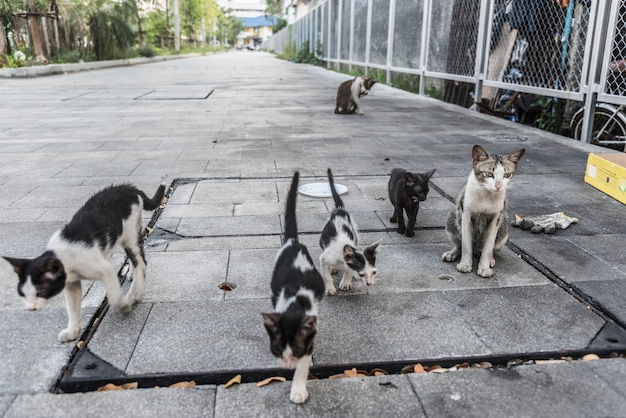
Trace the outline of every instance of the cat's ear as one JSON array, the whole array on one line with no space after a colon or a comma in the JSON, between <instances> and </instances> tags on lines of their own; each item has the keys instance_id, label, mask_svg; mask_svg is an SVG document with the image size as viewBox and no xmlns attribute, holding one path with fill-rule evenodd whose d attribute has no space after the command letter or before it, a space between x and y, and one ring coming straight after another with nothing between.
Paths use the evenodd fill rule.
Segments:
<instances>
[{"instance_id":1,"label":"cat's ear","mask_svg":"<svg viewBox=\"0 0 626 418\"><path fill-rule=\"evenodd\" d=\"M436 169L433 169L424 174L424 176L426 179L427 180L431 178L434 173L435 173Z\"/></svg>"},{"instance_id":2,"label":"cat's ear","mask_svg":"<svg viewBox=\"0 0 626 418\"><path fill-rule=\"evenodd\" d=\"M306 315L302 320L299 327L298 332L302 337L306 338L313 334L317 333L318 325L317 316L313 315L312 316Z\"/></svg>"},{"instance_id":3,"label":"cat's ear","mask_svg":"<svg viewBox=\"0 0 626 418\"><path fill-rule=\"evenodd\" d=\"M44 275L47 279L54 280L60 277L64 274L64 267L62 263L58 258L54 257L50 257L45 261L44 268Z\"/></svg>"},{"instance_id":4,"label":"cat's ear","mask_svg":"<svg viewBox=\"0 0 626 418\"><path fill-rule=\"evenodd\" d=\"M354 258L355 256L356 248L353 247L349 245L345 245L343 249L343 257L346 262L348 262Z\"/></svg>"},{"instance_id":5,"label":"cat's ear","mask_svg":"<svg viewBox=\"0 0 626 418\"><path fill-rule=\"evenodd\" d=\"M408 172L407 171L404 175L404 180L405 184L411 184L415 182L415 179L412 173Z\"/></svg>"},{"instance_id":6,"label":"cat's ear","mask_svg":"<svg viewBox=\"0 0 626 418\"><path fill-rule=\"evenodd\" d=\"M379 240L369 246L365 248L363 253L365 258L368 260L375 260L378 252L377 248L381 242L382 240L383 239L379 239Z\"/></svg>"},{"instance_id":7,"label":"cat's ear","mask_svg":"<svg viewBox=\"0 0 626 418\"><path fill-rule=\"evenodd\" d=\"M478 145L474 145L472 151L472 157L473 163L474 165L479 162L485 160L489 158L489 154L481 147Z\"/></svg>"},{"instance_id":8,"label":"cat's ear","mask_svg":"<svg viewBox=\"0 0 626 418\"><path fill-rule=\"evenodd\" d=\"M11 264L14 270L18 275L23 271L25 267L29 262L31 260L19 258L6 257L2 257Z\"/></svg>"},{"instance_id":9,"label":"cat's ear","mask_svg":"<svg viewBox=\"0 0 626 418\"><path fill-rule=\"evenodd\" d=\"M280 319L281 315L277 313L261 313L264 321L264 325L269 334L275 334L279 331L279 327Z\"/></svg>"},{"instance_id":10,"label":"cat's ear","mask_svg":"<svg viewBox=\"0 0 626 418\"><path fill-rule=\"evenodd\" d=\"M518 150L505 156L505 160L506 159L517 165L524 154L525 153L525 149L520 149Z\"/></svg>"}]
</instances>

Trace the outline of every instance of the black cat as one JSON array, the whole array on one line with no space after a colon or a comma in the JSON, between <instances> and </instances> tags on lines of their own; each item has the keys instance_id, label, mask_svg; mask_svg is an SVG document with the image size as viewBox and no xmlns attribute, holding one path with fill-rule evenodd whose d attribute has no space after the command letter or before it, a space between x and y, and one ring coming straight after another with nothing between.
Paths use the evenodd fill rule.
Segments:
<instances>
[{"instance_id":1,"label":"black cat","mask_svg":"<svg viewBox=\"0 0 626 418\"><path fill-rule=\"evenodd\" d=\"M290 392L290 401L299 404L305 402L308 397L306 385L312 357L313 342L318 326L318 306L325 293L325 286L322 277L315 267L307 248L297 240L296 201L299 173L295 171L287 199L285 214L285 233L283 245L277 255L271 283L273 313L263 313L264 325L269 335L271 351L279 359L285 368L296 368Z\"/></svg>"},{"instance_id":2,"label":"black cat","mask_svg":"<svg viewBox=\"0 0 626 418\"><path fill-rule=\"evenodd\" d=\"M391 173L388 185L389 198L394 208L393 216L389 219L391 223L398 223L397 233L404 234L408 237L414 236L414 228L419 208L419 202L426 200L429 189L428 181L435 171L435 168L425 173L411 173L399 168L394 168ZM408 220L405 228L403 211L406 211Z\"/></svg>"}]
</instances>

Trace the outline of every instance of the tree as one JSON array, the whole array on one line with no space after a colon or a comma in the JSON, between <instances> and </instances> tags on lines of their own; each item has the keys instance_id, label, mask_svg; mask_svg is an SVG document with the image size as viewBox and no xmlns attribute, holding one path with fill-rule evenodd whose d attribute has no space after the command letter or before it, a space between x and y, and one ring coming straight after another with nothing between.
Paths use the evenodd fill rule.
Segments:
<instances>
[{"instance_id":1,"label":"tree","mask_svg":"<svg viewBox=\"0 0 626 418\"><path fill-rule=\"evenodd\" d=\"M238 34L244 30L243 23L240 19L233 15L231 9L223 9L221 14L218 18L218 29L221 33L222 42L228 43L230 45L236 44Z\"/></svg>"}]
</instances>

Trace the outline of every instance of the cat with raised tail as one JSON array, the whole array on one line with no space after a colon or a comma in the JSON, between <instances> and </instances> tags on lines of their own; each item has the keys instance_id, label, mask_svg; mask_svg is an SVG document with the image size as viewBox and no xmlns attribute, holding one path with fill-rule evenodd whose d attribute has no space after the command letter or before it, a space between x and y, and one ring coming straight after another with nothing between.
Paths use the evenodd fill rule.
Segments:
<instances>
[{"instance_id":1,"label":"cat with raised tail","mask_svg":"<svg viewBox=\"0 0 626 418\"><path fill-rule=\"evenodd\" d=\"M271 353L279 359L283 367L290 369L295 368L290 394L290 401L300 404L306 401L309 395L306 387L312 356L314 339L318 328L318 306L324 295L324 281L316 269L306 246L298 241L296 214L296 201L299 178L299 172L295 172L287 198L284 222L285 230L283 244L277 255L271 283L272 302L274 313L262 313L265 329L269 333Z\"/></svg>"},{"instance_id":2,"label":"cat with raised tail","mask_svg":"<svg viewBox=\"0 0 626 418\"><path fill-rule=\"evenodd\" d=\"M332 276L333 272L339 272L342 278L339 285L340 290L351 290L353 277L358 277L368 286L373 284L378 274L376 266L377 249L379 242L370 245L361 252L357 249L358 239L358 230L356 224L350 215L345 209L343 202L336 190L331 169L329 168L327 172L329 183L335 206L330 218L323 229L320 239L320 245L323 251L320 257L320 267L328 295L335 295L336 291Z\"/></svg>"},{"instance_id":3,"label":"cat with raised tail","mask_svg":"<svg viewBox=\"0 0 626 418\"><path fill-rule=\"evenodd\" d=\"M342 82L337 90L335 114L358 114L363 115L360 109L360 98L366 96L376 82L373 78L364 76Z\"/></svg>"},{"instance_id":4,"label":"cat with raised tail","mask_svg":"<svg viewBox=\"0 0 626 418\"><path fill-rule=\"evenodd\" d=\"M456 209L449 214L446 225L446 232L449 239L454 244L454 248L442 255L443 260L449 262L460 260L456 267L459 272L467 273L472 271L473 255L480 256L477 271L478 276L487 278L492 276L495 263L495 252L500 250L506 243L508 239L508 227L506 219L506 191L508 186L521 158L525 152L523 148L506 155L490 154L478 145L474 145L472 152L472 162L473 168L465 185L460 192L456 201Z\"/></svg>"},{"instance_id":5,"label":"cat with raised tail","mask_svg":"<svg viewBox=\"0 0 626 418\"><path fill-rule=\"evenodd\" d=\"M68 326L57 335L60 342L75 340L79 335L81 330L81 303L82 299L81 280L97 280L102 282L106 290L108 301L115 307L125 312L130 311L132 305L140 299L143 293L146 265L143 247L142 218L142 210L152 211L159 207L164 196L165 186L161 185L152 198L129 183L106 188L94 194L63 228L54 233L48 242L46 251L34 259L4 257L13 267L19 278L18 293L25 300L26 308L33 311L45 308L51 298L64 290L68 317ZM133 277L132 284L126 295L123 294L117 274L109 259L110 252L117 246L123 249L133 265Z\"/></svg>"}]
</instances>

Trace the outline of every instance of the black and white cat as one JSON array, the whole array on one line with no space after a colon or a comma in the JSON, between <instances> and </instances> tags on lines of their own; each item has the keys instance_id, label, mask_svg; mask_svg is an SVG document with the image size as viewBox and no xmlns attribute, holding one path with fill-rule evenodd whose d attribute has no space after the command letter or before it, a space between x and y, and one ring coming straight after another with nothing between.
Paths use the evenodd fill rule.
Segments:
<instances>
[{"instance_id":1,"label":"black and white cat","mask_svg":"<svg viewBox=\"0 0 626 418\"><path fill-rule=\"evenodd\" d=\"M97 280L102 282L106 290L109 303L123 311L129 311L134 303L139 300L143 292L146 266L142 240L142 210L154 210L159 206L164 195L165 186L161 184L152 199L132 185L124 184L105 188L93 195L75 214L69 223L52 235L43 254L33 259L4 257L13 267L19 278L18 294L25 299L26 309L35 311L45 308L52 297L65 290L66 305L68 316L68 326L58 334L58 339L63 342L74 340L78 337L81 330L81 303L82 299L81 280ZM116 271L108 259L111 252L115 246L121 246L133 264L133 282L127 294L123 295Z\"/></svg>"},{"instance_id":2,"label":"black and white cat","mask_svg":"<svg viewBox=\"0 0 626 418\"><path fill-rule=\"evenodd\" d=\"M429 180L435 172L435 168L425 173L412 173L400 168L394 168L391 173L388 185L388 192L390 200L394 208L394 212L389 222L398 223L397 233L404 234L408 237L414 236L414 228L419 208L419 202L426 200L429 190ZM405 227L404 219L404 211L406 211L407 217L407 223Z\"/></svg>"},{"instance_id":3,"label":"black and white cat","mask_svg":"<svg viewBox=\"0 0 626 418\"><path fill-rule=\"evenodd\" d=\"M372 87L376 82L372 77L361 76L341 83L337 91L335 114L363 114L360 110L360 98L367 95Z\"/></svg>"},{"instance_id":4,"label":"black and white cat","mask_svg":"<svg viewBox=\"0 0 626 418\"><path fill-rule=\"evenodd\" d=\"M320 257L320 267L328 295L335 295L336 291L332 276L333 272L340 272L342 276L339 286L340 290L350 290L352 286L352 279L356 275L368 286L373 284L378 273L376 266L377 249L379 242L373 244L364 249L362 253L357 250L358 238L358 229L348 212L345 210L343 202L336 190L332 173L329 168L327 172L330 187L335 206L330 218L323 229L320 239L320 245L323 251Z\"/></svg>"},{"instance_id":5,"label":"black and white cat","mask_svg":"<svg viewBox=\"0 0 626 418\"><path fill-rule=\"evenodd\" d=\"M295 369L290 394L290 401L299 404L305 402L308 397L306 385L312 357L314 338L318 328L318 306L324 295L324 281L314 265L306 246L298 241L296 214L296 201L299 178L299 172L295 172L293 177L286 204L285 217L285 232L283 244L277 255L271 283L273 313L262 313L264 325L269 335L271 351L281 362L284 368Z\"/></svg>"},{"instance_id":6,"label":"black and white cat","mask_svg":"<svg viewBox=\"0 0 626 418\"><path fill-rule=\"evenodd\" d=\"M520 149L507 155L488 154L480 145L474 145L472 152L472 160L473 168L465 185L460 192L457 198L455 211L450 212L446 225L446 234L455 247L441 256L444 261L451 262L461 257L460 262L456 265L457 270L464 273L472 271L473 255L480 255L477 272L479 276L487 278L492 276L495 263L495 252L500 250L506 243L508 239L508 226L506 220L506 190L521 158L525 154L525 149Z\"/></svg>"}]
</instances>

